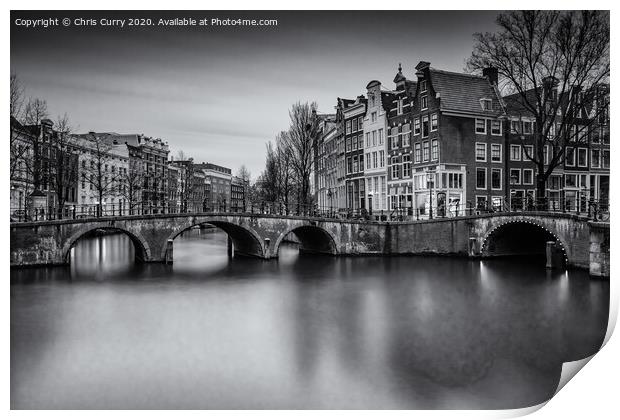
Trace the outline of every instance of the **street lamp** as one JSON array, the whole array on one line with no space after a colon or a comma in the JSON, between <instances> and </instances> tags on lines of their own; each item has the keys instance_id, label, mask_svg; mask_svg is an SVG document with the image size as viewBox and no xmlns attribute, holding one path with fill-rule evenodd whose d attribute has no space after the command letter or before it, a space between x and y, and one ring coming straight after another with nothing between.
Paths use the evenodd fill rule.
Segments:
<instances>
[{"instance_id":1,"label":"street lamp","mask_svg":"<svg viewBox=\"0 0 620 420\"><path fill-rule=\"evenodd\" d=\"M372 200L373 196L373 192L369 192L368 195L368 205L369 215L372 216L373 205Z\"/></svg>"},{"instance_id":2,"label":"street lamp","mask_svg":"<svg viewBox=\"0 0 620 420\"><path fill-rule=\"evenodd\" d=\"M435 169L427 168L426 171L426 178L429 190L429 219L433 219L433 208L432 204L434 180L435 176Z\"/></svg>"}]
</instances>

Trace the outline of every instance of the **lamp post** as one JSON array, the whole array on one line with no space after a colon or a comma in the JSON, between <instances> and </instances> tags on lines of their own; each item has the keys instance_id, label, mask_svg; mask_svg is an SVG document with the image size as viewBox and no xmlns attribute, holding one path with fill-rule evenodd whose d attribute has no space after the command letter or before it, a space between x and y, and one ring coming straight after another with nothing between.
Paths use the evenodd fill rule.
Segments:
<instances>
[{"instance_id":1,"label":"lamp post","mask_svg":"<svg viewBox=\"0 0 620 420\"><path fill-rule=\"evenodd\" d=\"M372 200L373 196L373 192L369 192L368 195L368 205L369 215L372 216L373 206Z\"/></svg>"},{"instance_id":2,"label":"lamp post","mask_svg":"<svg viewBox=\"0 0 620 420\"><path fill-rule=\"evenodd\" d=\"M426 171L426 178L429 190L429 219L433 219L433 205L432 201L433 195L433 190L435 174L435 169L427 168Z\"/></svg>"}]
</instances>

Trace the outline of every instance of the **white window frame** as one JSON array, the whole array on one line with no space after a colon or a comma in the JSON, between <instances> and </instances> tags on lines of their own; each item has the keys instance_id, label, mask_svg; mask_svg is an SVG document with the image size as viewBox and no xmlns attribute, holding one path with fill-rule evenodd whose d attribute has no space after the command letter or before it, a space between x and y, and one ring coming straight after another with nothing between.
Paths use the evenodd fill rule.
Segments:
<instances>
[{"instance_id":1,"label":"white window frame","mask_svg":"<svg viewBox=\"0 0 620 420\"><path fill-rule=\"evenodd\" d=\"M426 95L422 96L421 95L420 102L420 106L422 111L428 109L428 96Z\"/></svg>"},{"instance_id":2,"label":"white window frame","mask_svg":"<svg viewBox=\"0 0 620 420\"><path fill-rule=\"evenodd\" d=\"M487 134L487 123L485 118L475 118L475 134L480 134L482 135ZM478 122L480 121L484 121L484 130L483 132L479 132L478 129Z\"/></svg>"},{"instance_id":3,"label":"white window frame","mask_svg":"<svg viewBox=\"0 0 620 420\"><path fill-rule=\"evenodd\" d=\"M600 149L591 149L590 152L590 163L592 168L600 168L601 166L601 158L602 154L600 153ZM594 160L592 157L595 151L599 153L598 158L598 163L595 167L594 164Z\"/></svg>"},{"instance_id":4,"label":"white window frame","mask_svg":"<svg viewBox=\"0 0 620 420\"><path fill-rule=\"evenodd\" d=\"M495 163L502 163L503 160L502 155L502 144L500 143L492 143L491 146L490 151L491 149L490 158L490 162ZM499 149L499 160L494 160L493 157L493 150L494 146L497 146Z\"/></svg>"},{"instance_id":5,"label":"white window frame","mask_svg":"<svg viewBox=\"0 0 620 420\"><path fill-rule=\"evenodd\" d=\"M522 153L521 145L516 145L512 144L511 146L510 144L510 161L521 161ZM513 149L516 149L514 148L518 148L519 153L518 154L518 158L514 158L513 155Z\"/></svg>"},{"instance_id":6,"label":"white window frame","mask_svg":"<svg viewBox=\"0 0 620 420\"><path fill-rule=\"evenodd\" d=\"M503 131L502 122L501 120L492 119L491 122L491 135L494 136L502 136ZM493 125L494 123L498 123L499 127L499 133L497 133L497 134L493 132Z\"/></svg>"},{"instance_id":7,"label":"white window frame","mask_svg":"<svg viewBox=\"0 0 620 420\"><path fill-rule=\"evenodd\" d=\"M430 119L430 131L433 132L438 130L438 114L436 113L432 113ZM433 126L433 120L435 122L434 129Z\"/></svg>"},{"instance_id":8,"label":"white window frame","mask_svg":"<svg viewBox=\"0 0 620 420\"><path fill-rule=\"evenodd\" d=\"M494 191L501 190L502 190L503 179L502 174L503 176L503 172L502 168L491 168L491 190L496 190ZM500 183L498 188L493 187L493 172L495 171L499 171L499 181Z\"/></svg>"},{"instance_id":9,"label":"white window frame","mask_svg":"<svg viewBox=\"0 0 620 420\"><path fill-rule=\"evenodd\" d=\"M476 142L475 145L475 161L478 162L487 162L487 144L483 142ZM478 153L478 147L480 146L484 146L484 156L483 158L479 158Z\"/></svg>"},{"instance_id":10,"label":"white window frame","mask_svg":"<svg viewBox=\"0 0 620 420\"><path fill-rule=\"evenodd\" d=\"M534 156L534 146L532 145L525 145L523 146L522 147L522 161L529 162L527 161L531 161L527 156L527 154L530 154L530 156ZM526 155L526 150L528 151Z\"/></svg>"},{"instance_id":11,"label":"white window frame","mask_svg":"<svg viewBox=\"0 0 620 420\"><path fill-rule=\"evenodd\" d=\"M421 120L419 117L414 119L414 135L420 135L421 133Z\"/></svg>"},{"instance_id":12,"label":"white window frame","mask_svg":"<svg viewBox=\"0 0 620 420\"><path fill-rule=\"evenodd\" d=\"M587 148L583 148L579 147L581 148L577 148L577 153L576 162L579 168L580 167L588 167L588 150ZM586 152L585 153L585 163L584 165L580 165L579 162L579 153L582 151Z\"/></svg>"},{"instance_id":13,"label":"white window frame","mask_svg":"<svg viewBox=\"0 0 620 420\"><path fill-rule=\"evenodd\" d=\"M564 162L565 166L568 166L575 167L576 159L575 147L567 146L566 149L564 159L565 157ZM568 163L568 159L569 155L568 150L571 149L573 153L572 154L572 163Z\"/></svg>"},{"instance_id":14,"label":"white window frame","mask_svg":"<svg viewBox=\"0 0 620 420\"><path fill-rule=\"evenodd\" d=\"M475 178L475 184L476 190L487 190L488 184L488 177L487 168L485 167L476 167ZM478 186L478 172L479 170L483 170L485 174L485 185L483 188Z\"/></svg>"},{"instance_id":15,"label":"white window frame","mask_svg":"<svg viewBox=\"0 0 620 420\"><path fill-rule=\"evenodd\" d=\"M521 170L520 168L510 168L509 173L510 186L515 185L521 185L522 181L522 177ZM512 176L513 172L518 173L518 181L513 184L512 181Z\"/></svg>"},{"instance_id":16,"label":"white window frame","mask_svg":"<svg viewBox=\"0 0 620 420\"><path fill-rule=\"evenodd\" d=\"M521 178L522 184L520 185L534 185L534 170L532 169L523 169L522 172L521 177L522 175L522 180ZM524 175L526 172L530 174L530 179L531 181L526 183L525 181L525 177Z\"/></svg>"}]
</instances>

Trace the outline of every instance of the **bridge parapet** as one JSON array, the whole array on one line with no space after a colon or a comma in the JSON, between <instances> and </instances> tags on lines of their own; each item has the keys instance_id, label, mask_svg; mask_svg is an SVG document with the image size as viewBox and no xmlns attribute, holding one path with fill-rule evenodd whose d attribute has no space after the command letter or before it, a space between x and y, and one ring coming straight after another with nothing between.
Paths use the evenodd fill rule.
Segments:
<instances>
[{"instance_id":1,"label":"bridge parapet","mask_svg":"<svg viewBox=\"0 0 620 420\"><path fill-rule=\"evenodd\" d=\"M550 240L559 243L570 265L591 269L593 275L609 275L609 224L589 222L587 218L574 215L528 212L524 213L499 213L427 220L390 222L367 221L249 213L210 213L145 215L12 223L10 228L11 236L11 266L68 264L71 246L80 238L96 229L113 229L126 233L133 241L138 259L148 262L162 262L170 259L168 242L190 227L205 224L215 225L227 233L234 245L235 252L261 258L276 258L282 240L291 232L299 237L303 251L337 255L453 254L474 257L486 257L527 251L528 233L533 245L545 244Z\"/></svg>"}]
</instances>

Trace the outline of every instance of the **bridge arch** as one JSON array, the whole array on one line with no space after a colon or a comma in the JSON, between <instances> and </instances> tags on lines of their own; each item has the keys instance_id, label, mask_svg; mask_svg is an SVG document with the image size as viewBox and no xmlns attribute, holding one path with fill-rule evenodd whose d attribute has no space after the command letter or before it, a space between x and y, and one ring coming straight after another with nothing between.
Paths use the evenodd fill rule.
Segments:
<instances>
[{"instance_id":1,"label":"bridge arch","mask_svg":"<svg viewBox=\"0 0 620 420\"><path fill-rule=\"evenodd\" d=\"M212 225L224 231L229 236L233 243L235 252L240 255L251 256L263 258L265 253L261 237L252 228L226 220L210 219L196 220L181 227L168 236L168 240L173 240L182 233L196 226L207 225ZM163 245L160 254L161 259L165 261L167 248L167 239Z\"/></svg>"},{"instance_id":2,"label":"bridge arch","mask_svg":"<svg viewBox=\"0 0 620 420\"><path fill-rule=\"evenodd\" d=\"M106 225L88 225L81 228L71 235L65 242L62 249L62 254L63 262L70 264L70 258L71 250L80 239L95 231L100 230L123 233L130 238L134 246L136 260L141 261L151 261L151 250L147 241L138 233L121 227Z\"/></svg>"},{"instance_id":3,"label":"bridge arch","mask_svg":"<svg viewBox=\"0 0 620 420\"><path fill-rule=\"evenodd\" d=\"M566 245L566 243L553 229L546 225L543 221L526 218L521 218L517 219L504 221L490 228L486 233L483 238L480 251L483 257L487 257L517 255L545 255L547 241L554 241L557 245L557 250L562 253L566 264L570 261L569 249Z\"/></svg>"},{"instance_id":4,"label":"bridge arch","mask_svg":"<svg viewBox=\"0 0 620 420\"><path fill-rule=\"evenodd\" d=\"M285 237L291 233L295 234L301 243L300 251L304 252L336 255L338 252L337 242L331 233L327 230L321 227L314 225L301 225L284 231L278 237L274 246L274 256L278 255L280 244Z\"/></svg>"}]
</instances>

